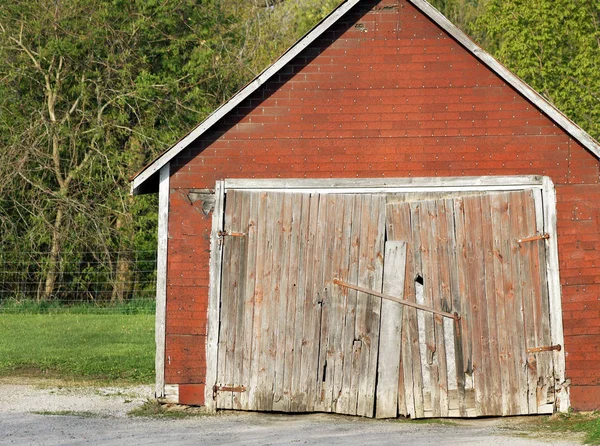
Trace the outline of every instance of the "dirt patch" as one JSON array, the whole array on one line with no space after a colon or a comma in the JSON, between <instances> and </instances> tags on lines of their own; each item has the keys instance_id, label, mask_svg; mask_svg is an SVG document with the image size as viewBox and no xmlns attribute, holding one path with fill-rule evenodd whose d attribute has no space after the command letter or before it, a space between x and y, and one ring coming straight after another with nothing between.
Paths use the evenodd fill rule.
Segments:
<instances>
[{"instance_id":1,"label":"dirt patch","mask_svg":"<svg viewBox=\"0 0 600 446\"><path fill-rule=\"evenodd\" d=\"M188 445L235 445L326 444L350 446L357 445L398 445L429 444L433 445L478 444L489 446L574 445L581 444L580 437L572 434L540 435L527 427L533 417L520 417L501 419L412 421L408 420L376 420L345 416L321 414L293 415L265 413L221 412L213 416L204 416L200 410L197 414L186 413L185 408L176 408L183 416L165 416L162 407L157 415L151 402L154 389L150 386L91 386L87 383L52 380L4 378L0 380L0 429L7 444L20 445L71 445L98 444L119 446L123 444ZM128 415L132 409L145 407L137 416Z\"/></svg>"},{"instance_id":2,"label":"dirt patch","mask_svg":"<svg viewBox=\"0 0 600 446\"><path fill-rule=\"evenodd\" d=\"M127 386L92 386L86 382L74 382L55 379L44 380L28 378L0 378L0 414L7 413L88 413L100 416L124 416L133 409L140 406L146 401L154 396L152 387L147 385Z\"/></svg>"}]
</instances>

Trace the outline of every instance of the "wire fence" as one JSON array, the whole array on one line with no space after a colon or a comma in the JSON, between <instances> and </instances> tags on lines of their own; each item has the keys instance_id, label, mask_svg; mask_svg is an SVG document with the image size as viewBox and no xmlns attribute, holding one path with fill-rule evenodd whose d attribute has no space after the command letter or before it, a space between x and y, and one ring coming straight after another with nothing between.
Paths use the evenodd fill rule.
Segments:
<instances>
[{"instance_id":1,"label":"wire fence","mask_svg":"<svg viewBox=\"0 0 600 446\"><path fill-rule=\"evenodd\" d=\"M155 312L156 263L156 251L121 251L119 252L68 252L53 256L49 253L33 252L0 252L0 313L46 313L61 312L84 313L121 313L128 314L141 313L150 314Z\"/></svg>"}]
</instances>

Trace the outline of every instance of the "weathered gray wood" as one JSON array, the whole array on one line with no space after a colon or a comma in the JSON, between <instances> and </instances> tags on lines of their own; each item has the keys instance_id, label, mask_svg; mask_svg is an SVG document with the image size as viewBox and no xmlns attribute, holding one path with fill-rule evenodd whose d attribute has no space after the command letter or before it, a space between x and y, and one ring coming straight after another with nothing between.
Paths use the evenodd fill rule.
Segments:
<instances>
[{"instance_id":1,"label":"weathered gray wood","mask_svg":"<svg viewBox=\"0 0 600 446\"><path fill-rule=\"evenodd\" d=\"M487 412L494 415L502 413L502 395L500 361L498 342L498 338L496 293L494 259L493 230L493 222L491 198L492 193L481 196L482 228L482 248L484 260L485 282L485 300L482 306L482 323L486 330L488 357L486 364L490 371L487 375Z\"/></svg>"},{"instance_id":2,"label":"weathered gray wood","mask_svg":"<svg viewBox=\"0 0 600 446\"><path fill-rule=\"evenodd\" d=\"M509 363L509 355L512 356L510 349L509 327L506 321L505 282L509 278L504 276L508 269L509 252L508 245L508 240L504 239L506 232L508 225L508 206L506 194L492 194L490 200L492 221L493 247L493 253L495 285L495 310L497 325L497 333L499 368L501 396L501 415L509 415L511 411L511 377L512 367Z\"/></svg>"},{"instance_id":3,"label":"weathered gray wood","mask_svg":"<svg viewBox=\"0 0 600 446\"><path fill-rule=\"evenodd\" d=\"M410 320L411 314L415 315L417 311L406 308L403 312L402 329L401 370L400 368L398 410L401 415L415 417L414 385L413 380L413 349L415 344L418 349L418 338L415 343L415 335L412 329ZM406 277L404 291L404 298L414 302L414 278L416 274L414 266L414 246L412 232L410 224L410 206L404 203L386 205L386 220L388 240L393 241L405 240L407 244L406 265Z\"/></svg>"},{"instance_id":4,"label":"weathered gray wood","mask_svg":"<svg viewBox=\"0 0 600 446\"><path fill-rule=\"evenodd\" d=\"M432 203L430 209L436 212L435 218L437 231L430 236L430 242L433 247L433 271L435 275L435 285L433 289L433 306L439 311L446 311L451 308L449 268L448 259L448 243L449 231L447 224L445 201L438 199ZM450 388L448 370L447 349L453 348L453 344L446 334L446 329L452 329L453 324L446 324L446 318L434 317L435 328L436 352L439 369L439 380L437 384L439 391L439 408L441 417L447 417L449 413L449 393ZM446 346L448 338L451 345Z\"/></svg>"},{"instance_id":5,"label":"weathered gray wood","mask_svg":"<svg viewBox=\"0 0 600 446\"><path fill-rule=\"evenodd\" d=\"M456 271L458 286L458 296L461 302L455 301L454 306L460 308L461 320L457 327L457 333L462 342L456 346L457 351L462 351L462 368L461 376L464 381L465 400L467 415L471 410L475 410L475 399L468 396L474 396L473 382L472 329L472 316L470 310L471 306L469 298L470 292L470 284L468 274L469 269L468 236L468 229L465 216L465 204L463 198L454 199L454 214L456 238Z\"/></svg>"},{"instance_id":6,"label":"weathered gray wood","mask_svg":"<svg viewBox=\"0 0 600 446\"><path fill-rule=\"evenodd\" d=\"M307 256L306 261L307 293L306 298L302 361L302 374L301 381L307 386L305 392L305 411L315 411L317 398L320 398L318 391L320 380L318 373L319 364L320 331L322 308L321 293L323 257L323 241L325 236L326 210L325 198L315 194L311 202L309 239L311 244L311 254Z\"/></svg>"},{"instance_id":7,"label":"weathered gray wood","mask_svg":"<svg viewBox=\"0 0 600 446\"><path fill-rule=\"evenodd\" d=\"M536 295L540 287L535 285L535 281L539 278L532 275L534 267L533 249L538 242L519 243L519 266L521 277L521 285L523 298L522 305L525 347L526 349L540 345L538 336L536 336L536 306L541 303L540 296ZM527 355L525 372L527 380L528 413L537 413L538 362L536 355ZM535 220L532 197L526 192L522 195L522 212L523 218L519 221L522 237L526 237L535 232Z\"/></svg>"},{"instance_id":8,"label":"weathered gray wood","mask_svg":"<svg viewBox=\"0 0 600 446\"><path fill-rule=\"evenodd\" d=\"M210 265L209 298L207 320L206 363L206 378L205 405L208 411L215 411L215 402L213 398L213 387L216 383L217 377L217 365L219 333L219 315L222 261L222 252L221 245L219 241L219 233L223 228L224 198L224 190L222 182L217 182L215 190L215 208L212 220Z\"/></svg>"},{"instance_id":9,"label":"weathered gray wood","mask_svg":"<svg viewBox=\"0 0 600 446\"><path fill-rule=\"evenodd\" d=\"M264 302L266 288L264 279L265 263L265 258L268 252L268 238L269 236L267 223L268 215L268 194L264 193L260 193L258 199L258 212L256 226L256 244L257 248L256 261L253 325L253 335L250 370L250 385L248 391L248 406L249 410L260 410L261 404L261 393L263 389L259 387L259 382L262 383L259 379L259 374L261 370L261 351L264 347L264 338L262 326L263 322Z\"/></svg>"},{"instance_id":10,"label":"weathered gray wood","mask_svg":"<svg viewBox=\"0 0 600 446\"><path fill-rule=\"evenodd\" d=\"M250 194L242 194L237 198L239 215L237 220L233 222L234 232L238 232L246 234L244 237L234 237L234 248L236 252L238 267L238 275L236 279L235 311L236 315L235 332L231 345L232 353L232 382L234 387L242 386L246 387L243 362L246 334L246 293L248 254L248 240L251 199ZM242 409L241 401L242 395L247 392L232 392L232 408L237 409Z\"/></svg>"},{"instance_id":11,"label":"weathered gray wood","mask_svg":"<svg viewBox=\"0 0 600 446\"><path fill-rule=\"evenodd\" d=\"M286 367L285 357L287 352L287 327L294 316L290 311L289 302L294 300L289 286L290 266L291 258L290 254L291 232L293 209L292 201L294 197L291 193L282 195L279 229L280 233L278 246L274 246L274 261L278 259L274 277L274 294L278 296L278 305L271 309L275 316L274 326L275 330L274 337L274 362L273 411L286 411L289 406L289 387L285 387L285 376L288 371Z\"/></svg>"},{"instance_id":12,"label":"weathered gray wood","mask_svg":"<svg viewBox=\"0 0 600 446\"><path fill-rule=\"evenodd\" d=\"M358 392L357 391L357 381L354 374L359 352L358 350L359 346L355 338L357 292L354 290L348 290L346 297L345 320L343 334L342 333L344 347L343 352L345 360L343 366L342 378L343 386L342 393L338 407L338 412L351 415L356 413ZM352 283L357 283L359 275L359 264L360 242L362 207L363 204L361 196L355 195L352 200L353 202L352 221L349 256L347 275L347 280Z\"/></svg>"},{"instance_id":13,"label":"weathered gray wood","mask_svg":"<svg viewBox=\"0 0 600 446\"><path fill-rule=\"evenodd\" d=\"M297 315L298 293L299 257L301 249L300 241L301 237L300 233L302 209L302 195L298 194L290 194L290 200L289 204L291 212L289 216L289 220L286 220L288 236L289 265L287 271L287 290L284 291L287 301L287 307L285 311L286 317L284 321L285 338L284 359L283 369L284 373L282 392L284 401L284 411L291 411L292 407L294 391L293 387L294 367L295 358L297 354L295 350L296 346Z\"/></svg>"},{"instance_id":14,"label":"weathered gray wood","mask_svg":"<svg viewBox=\"0 0 600 446\"><path fill-rule=\"evenodd\" d=\"M376 418L395 418L398 414L398 390L400 370L401 346L401 335L403 308L399 303L383 299L382 304L380 330L378 372ZM404 291L404 285L406 273L406 242L388 241L385 245L383 291L387 294L393 294L402 299Z\"/></svg>"},{"instance_id":15,"label":"weathered gray wood","mask_svg":"<svg viewBox=\"0 0 600 446\"><path fill-rule=\"evenodd\" d=\"M306 315L307 295L307 274L308 266L306 263L307 259L312 259L311 255L314 253L314 241L309 238L309 231L311 227L311 220L310 216L312 199L310 194L299 194L300 200L299 209L295 208L294 213L294 220L298 226L292 230L298 232L294 235L298 242L297 266L298 270L296 282L297 286L295 319L294 328L294 337L291 394L291 400L290 409L293 413L302 411L306 404L305 397L305 382L301 381L302 373L303 343L304 331Z\"/></svg>"},{"instance_id":16,"label":"weathered gray wood","mask_svg":"<svg viewBox=\"0 0 600 446\"><path fill-rule=\"evenodd\" d=\"M423 305L408 301L399 297L369 289L369 288L353 285L336 278L333 280L333 284L343 288L348 288L371 296L375 296L387 301L391 301L409 307L418 309L425 312L431 313L451 319L459 319L459 316L452 313L445 312L430 306Z\"/></svg>"},{"instance_id":17,"label":"weathered gray wood","mask_svg":"<svg viewBox=\"0 0 600 446\"><path fill-rule=\"evenodd\" d=\"M437 215L435 207L435 201L429 200L420 203L419 210L419 227L421 243L421 257L423 276L423 301L426 306L433 307L435 298L440 297L433 294L437 291L437 260L435 255L437 230ZM431 399L431 416L436 417L441 417L440 404L440 381L439 358L436 324L432 313L424 313L423 318L425 325L425 348L427 363L429 367L429 387L424 389L424 393L429 394Z\"/></svg>"},{"instance_id":18,"label":"weathered gray wood","mask_svg":"<svg viewBox=\"0 0 600 446\"><path fill-rule=\"evenodd\" d=\"M465 197L463 201L465 212L465 223L467 230L467 265L468 297L470 308L470 313L472 348L472 365L477 415L487 415L485 396L487 391L487 378L489 367L487 363L487 356L489 352L485 338L484 328L482 324L483 319L481 306L485 298L484 291L484 273L482 269L481 242L482 233L481 220L481 206L480 197Z\"/></svg>"},{"instance_id":19,"label":"weathered gray wood","mask_svg":"<svg viewBox=\"0 0 600 446\"><path fill-rule=\"evenodd\" d=\"M257 247L257 239L258 209L260 197L260 193L245 193L246 199L248 203L248 216L244 225L247 236L246 245L246 262L245 275L239 278L245 282L243 297L243 330L239 333L243 338L239 340L237 345L242 352L242 357L238 364L237 380L236 384L243 385L249 389L252 366L252 348L254 339L253 332L256 277ZM249 399L249 392L239 392L238 400L239 404L235 405L239 409L247 410L250 408ZM236 397L234 394L234 403Z\"/></svg>"},{"instance_id":20,"label":"weathered gray wood","mask_svg":"<svg viewBox=\"0 0 600 446\"><path fill-rule=\"evenodd\" d=\"M449 414L453 416L467 417L467 411L465 389L465 383L464 360L462 342L463 344L461 325L462 321L458 320L453 323L452 328L448 327L447 333L452 335L453 346L452 350L453 358L449 357L448 364L453 364L453 369L454 377L450 376L452 369L450 366L448 371L449 387L449 411L455 410ZM461 294L459 285L458 268L458 258L454 209L454 200L447 198L444 202L444 207L446 211L446 225L448 236L447 257L447 261L446 265L449 275L448 279L449 283L450 303L452 310L458 314L463 314L461 304ZM454 383L454 388L450 387L450 382ZM450 348L448 344L448 352Z\"/></svg>"},{"instance_id":21,"label":"weathered gray wood","mask_svg":"<svg viewBox=\"0 0 600 446\"><path fill-rule=\"evenodd\" d=\"M515 367L516 401L518 405L517 414L525 414L529 413L528 403L526 361L527 363L526 346L523 316L523 292L521 271L519 258L520 254L520 249L517 240L521 238L520 233L522 225L523 215L522 199L521 193L509 193L509 207L511 220L510 225L511 260L512 278L514 292L512 301L511 311L507 313L515 323L514 327L511 331L513 335L512 353L513 353Z\"/></svg>"},{"instance_id":22,"label":"weathered gray wood","mask_svg":"<svg viewBox=\"0 0 600 446\"><path fill-rule=\"evenodd\" d=\"M360 293L357 298L355 336L361 342L359 359L356 370L358 385L357 415L368 417L372 417L374 413L375 384L377 365L379 321L381 302L378 298ZM384 200L383 196L363 195L361 243L359 261L359 284L375 290L381 290L383 275L383 242L385 211Z\"/></svg>"},{"instance_id":23,"label":"weathered gray wood","mask_svg":"<svg viewBox=\"0 0 600 446\"><path fill-rule=\"evenodd\" d=\"M534 245L533 259L534 277L540 277L535 286L539 289L536 310L536 329L539 345L552 345L552 334L550 324L550 308L548 282L546 263L546 240L539 240ZM542 383L538 385L538 413L553 413L556 399L555 391L554 358L554 354L546 354L538 360L538 374L542 379ZM541 191L531 191L534 209L535 223L534 221L535 232L539 234L544 233L544 215Z\"/></svg>"},{"instance_id":24,"label":"weathered gray wood","mask_svg":"<svg viewBox=\"0 0 600 446\"><path fill-rule=\"evenodd\" d=\"M413 339L413 347L412 351L415 411L414 418L422 418L426 416L431 416L431 392L425 390L430 388L430 377L429 364L427 356L427 350L425 329L425 313L418 311L412 313L408 310L409 317ZM424 287L417 284L417 276L420 276L424 283L424 272L422 251L422 242L420 236L420 208L421 202L409 203L410 211L410 222L412 233L414 247L413 252L413 263L414 267L413 286L412 296L417 303L424 304Z\"/></svg>"},{"instance_id":25,"label":"weathered gray wood","mask_svg":"<svg viewBox=\"0 0 600 446\"><path fill-rule=\"evenodd\" d=\"M346 302L346 291L334 286L332 282L328 281L327 285L331 299L331 311L329 315L330 331L329 330L328 369L326 393L325 399L327 407L327 411L334 412L338 411L338 400L342 397L343 385L343 367L345 359L345 349L342 341L345 322ZM353 201L350 195L339 195L336 199L334 214L338 216L335 220L335 228L333 236L334 246L331 272L332 276L338 276L347 272L349 261L350 239L352 227L352 221Z\"/></svg>"},{"instance_id":26,"label":"weathered gray wood","mask_svg":"<svg viewBox=\"0 0 600 446\"><path fill-rule=\"evenodd\" d=\"M233 246L235 242L234 237L222 237L220 241L222 248L222 260L221 297L220 320L217 363L217 385L226 387L233 386L232 378L233 364L231 363L232 357L231 343L235 335L235 327L236 295L236 277L239 273L236 258L233 254ZM225 213L223 227L224 231L229 232L234 230L233 224L237 208L237 194L234 190L226 194ZM216 394L216 408L232 409L232 391L221 391Z\"/></svg>"},{"instance_id":27,"label":"weathered gray wood","mask_svg":"<svg viewBox=\"0 0 600 446\"><path fill-rule=\"evenodd\" d=\"M554 185L549 177L544 177L543 190L543 200L545 232L551 236L546 242L546 262L548 282L550 321L550 327L552 335L552 344L564 345L564 336L562 320L562 311L561 290L559 270L558 247L557 239L556 196ZM559 389L556 395L556 403L558 411L566 412L570 406L570 401L565 368L565 353L563 348L562 352L553 352L553 361L555 378Z\"/></svg>"},{"instance_id":28,"label":"weathered gray wood","mask_svg":"<svg viewBox=\"0 0 600 446\"><path fill-rule=\"evenodd\" d=\"M448 192L458 190L472 191L511 190L521 190L526 187L542 187L544 177L535 175L518 176L443 177L414 178L373 178L365 179L361 178L351 179L346 178L318 179L237 179L233 178L224 180L226 189L265 190L281 190L292 189L305 192L334 193L369 193L404 192Z\"/></svg>"},{"instance_id":29,"label":"weathered gray wood","mask_svg":"<svg viewBox=\"0 0 600 446\"><path fill-rule=\"evenodd\" d=\"M372 282L375 289L382 290L383 284L383 263L385 251L385 222L386 218L385 213L385 195L380 194L373 195L372 208L374 241L371 253L371 270L373 275ZM375 415L375 403L376 385L377 367L379 356L379 339L382 300L370 297L369 315L370 319L369 327L370 335L370 349L367 393L369 396L369 406L368 410L370 418Z\"/></svg>"},{"instance_id":30,"label":"weathered gray wood","mask_svg":"<svg viewBox=\"0 0 600 446\"><path fill-rule=\"evenodd\" d=\"M156 300L155 339L156 345L155 368L156 373L155 394L156 398L161 398L165 396L165 351L166 329L166 310L167 276L168 240L168 231L170 180L170 165L166 164L160 171L159 193L157 251L157 271Z\"/></svg>"}]
</instances>

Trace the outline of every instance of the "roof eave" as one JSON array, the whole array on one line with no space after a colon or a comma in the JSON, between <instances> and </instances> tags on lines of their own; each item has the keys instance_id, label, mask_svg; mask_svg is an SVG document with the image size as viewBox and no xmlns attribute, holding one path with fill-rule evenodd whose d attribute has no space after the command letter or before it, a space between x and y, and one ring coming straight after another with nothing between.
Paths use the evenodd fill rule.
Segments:
<instances>
[{"instance_id":1,"label":"roof eave","mask_svg":"<svg viewBox=\"0 0 600 446\"><path fill-rule=\"evenodd\" d=\"M160 168L169 162L190 144L215 124L224 116L259 88L275 74L348 12L352 8L361 0L348 0L341 4L287 51L274 63L266 69L228 101L223 104L178 142L148 165L131 180L131 193L135 195L142 193L141 188L143 183L158 172Z\"/></svg>"}]
</instances>

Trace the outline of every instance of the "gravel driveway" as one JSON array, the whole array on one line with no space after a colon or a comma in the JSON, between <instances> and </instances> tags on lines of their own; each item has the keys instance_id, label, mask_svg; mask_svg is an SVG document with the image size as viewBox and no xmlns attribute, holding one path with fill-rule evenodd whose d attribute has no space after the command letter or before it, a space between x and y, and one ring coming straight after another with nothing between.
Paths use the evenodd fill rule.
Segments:
<instances>
[{"instance_id":1,"label":"gravel driveway","mask_svg":"<svg viewBox=\"0 0 600 446\"><path fill-rule=\"evenodd\" d=\"M81 445L85 444L128 445L275 445L318 444L347 445L409 445L420 444L453 445L458 444L511 445L581 444L578 437L565 438L564 433L554 437L538 437L523 434L530 417L519 417L504 419L458 420L453 424L420 423L392 420L375 420L323 414L289 415L228 412L210 416L200 416L182 419L144 418L127 416L127 412L140 405L152 395L152 389L148 386L122 388L110 387L80 387L55 382L25 381L0 380L0 445Z\"/></svg>"}]
</instances>

